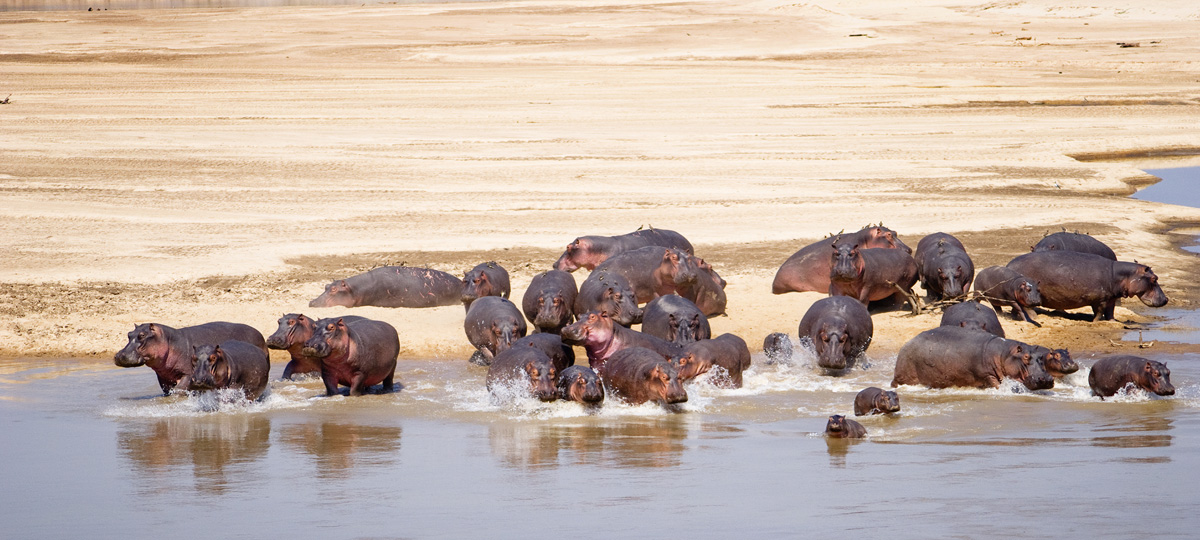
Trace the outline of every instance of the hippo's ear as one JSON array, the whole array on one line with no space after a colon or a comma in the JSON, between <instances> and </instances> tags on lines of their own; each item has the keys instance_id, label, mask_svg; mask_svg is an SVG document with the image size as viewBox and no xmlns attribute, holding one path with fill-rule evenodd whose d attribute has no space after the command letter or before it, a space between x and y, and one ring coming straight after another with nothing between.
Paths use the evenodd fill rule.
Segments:
<instances>
[{"instance_id":1,"label":"hippo's ear","mask_svg":"<svg viewBox=\"0 0 1200 540\"><path fill-rule=\"evenodd\" d=\"M344 318L339 318L336 323L337 327L341 328L345 328Z\"/></svg>"}]
</instances>

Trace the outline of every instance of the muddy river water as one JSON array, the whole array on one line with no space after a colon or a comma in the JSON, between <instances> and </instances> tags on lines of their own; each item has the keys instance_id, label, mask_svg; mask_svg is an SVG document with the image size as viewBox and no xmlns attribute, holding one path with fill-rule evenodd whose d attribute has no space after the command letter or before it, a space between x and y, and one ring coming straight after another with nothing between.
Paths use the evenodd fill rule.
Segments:
<instances>
[{"instance_id":1,"label":"muddy river water","mask_svg":"<svg viewBox=\"0 0 1200 540\"><path fill-rule=\"evenodd\" d=\"M406 387L396 394L324 398L319 380L274 383L260 403L222 401L211 396L160 396L149 368L122 369L92 360L13 360L0 362L0 472L4 493L4 538L289 538L442 538L556 536L595 538L779 536L828 537L870 532L894 538L971 537L1132 537L1196 538L1200 500L1200 354L1150 356L1169 364L1178 393L1166 399L1135 393L1102 401L1089 395L1085 368L1045 392L1029 393L1013 385L995 390L931 390L901 386L901 414L860 418L870 435L860 443L832 442L821 436L828 414L851 414L853 395L861 388L890 382L895 356L871 355L870 366L838 379L817 374L803 352L792 366L767 365L758 356L742 390L719 390L701 381L689 385L689 401L678 409L610 404L592 412L572 403L542 404L527 398L496 404L484 389L485 370L456 361L401 360L397 375ZM1078 352L1075 356L1088 367L1097 355Z\"/></svg>"}]
</instances>

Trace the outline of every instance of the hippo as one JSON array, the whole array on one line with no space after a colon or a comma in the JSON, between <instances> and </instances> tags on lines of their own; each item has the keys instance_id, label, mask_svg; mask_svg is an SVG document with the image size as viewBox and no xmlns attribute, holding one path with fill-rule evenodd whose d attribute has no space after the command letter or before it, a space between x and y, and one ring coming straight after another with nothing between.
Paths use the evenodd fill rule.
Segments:
<instances>
[{"instance_id":1,"label":"hippo","mask_svg":"<svg viewBox=\"0 0 1200 540\"><path fill-rule=\"evenodd\" d=\"M830 370L843 370L853 367L857 358L864 354L870 343L873 336L873 322L867 308L856 300L845 296L832 296L816 301L803 316L798 328L798 333L801 341L808 340L813 346L820 367Z\"/></svg>"},{"instance_id":2,"label":"hippo","mask_svg":"<svg viewBox=\"0 0 1200 540\"><path fill-rule=\"evenodd\" d=\"M465 317L464 328L468 340L478 350L471 358L471 362L480 365L488 366L495 355L509 348L514 341L526 335L527 327L521 311L510 301L499 296L485 296L473 302Z\"/></svg>"},{"instance_id":3,"label":"hippo","mask_svg":"<svg viewBox=\"0 0 1200 540\"><path fill-rule=\"evenodd\" d=\"M182 389L188 388L193 370L191 359L195 345L222 343L228 340L242 341L267 351L265 341L261 333L248 325L226 322L211 322L204 324L176 329L159 323L147 323L136 325L134 330L127 334L129 340L125 347L114 355L114 363L121 367L134 367L145 365L155 372L161 389L165 395L178 386Z\"/></svg>"},{"instance_id":4,"label":"hippo","mask_svg":"<svg viewBox=\"0 0 1200 540\"><path fill-rule=\"evenodd\" d=\"M1031 252L1054 251L1067 251L1093 254L1114 261L1118 261L1115 253L1109 246L1089 235L1081 233L1072 233L1064 231L1047 235L1031 248Z\"/></svg>"},{"instance_id":5,"label":"hippo","mask_svg":"<svg viewBox=\"0 0 1200 540\"><path fill-rule=\"evenodd\" d=\"M648 303L643 310L642 332L682 345L711 337L711 329L707 318L692 301L675 294L671 294L658 297Z\"/></svg>"},{"instance_id":6,"label":"hippo","mask_svg":"<svg viewBox=\"0 0 1200 540\"><path fill-rule=\"evenodd\" d=\"M570 273L560 270L552 270L535 275L522 298L522 310L531 325L531 332L544 332L556 334L565 326L575 321L573 309L578 295L578 289L574 278Z\"/></svg>"},{"instance_id":7,"label":"hippo","mask_svg":"<svg viewBox=\"0 0 1200 540\"><path fill-rule=\"evenodd\" d=\"M573 309L576 319L591 311L603 311L609 314L614 322L627 328L642 321L643 311L638 305L633 289L625 278L618 274L609 274L602 272L592 272L580 287Z\"/></svg>"},{"instance_id":8,"label":"hippo","mask_svg":"<svg viewBox=\"0 0 1200 540\"><path fill-rule=\"evenodd\" d=\"M1045 370L1054 378L1060 378L1064 376L1078 371L1079 367L1077 363L1073 360L1068 350L1064 349L1051 349L1036 345L1030 345L1030 353L1033 359L1042 363Z\"/></svg>"},{"instance_id":9,"label":"hippo","mask_svg":"<svg viewBox=\"0 0 1200 540\"><path fill-rule=\"evenodd\" d=\"M1093 395L1103 398L1111 396L1130 385L1160 396L1174 395L1175 390L1170 380L1170 370L1162 363L1131 355L1118 355L1103 358L1094 363L1089 373L1088 380Z\"/></svg>"},{"instance_id":10,"label":"hippo","mask_svg":"<svg viewBox=\"0 0 1200 540\"><path fill-rule=\"evenodd\" d=\"M307 340L311 338L315 330L316 321L302 314L292 313L283 315L278 321L277 331L266 339L267 348L288 351L291 359L284 369L282 379L291 379L295 374L320 373L320 359L305 356L302 351ZM363 317L346 315L340 317L347 321L359 320Z\"/></svg>"},{"instance_id":11,"label":"hippo","mask_svg":"<svg viewBox=\"0 0 1200 540\"><path fill-rule=\"evenodd\" d=\"M1005 332L996 313L992 308L984 306L976 301L965 301L945 308L940 321L940 326L958 326L971 329L977 329L1001 337L1005 337Z\"/></svg>"},{"instance_id":12,"label":"hippo","mask_svg":"<svg viewBox=\"0 0 1200 540\"><path fill-rule=\"evenodd\" d=\"M848 296L856 299L864 305L877 301L891 298L896 304L913 297L911 289L917 280L916 263L908 253L899 249L860 249L857 245L846 243L839 244L835 242L830 255L831 268L829 276L830 284L828 291L831 296ZM914 310L919 306L913 306Z\"/></svg>"},{"instance_id":13,"label":"hippo","mask_svg":"<svg viewBox=\"0 0 1200 540\"><path fill-rule=\"evenodd\" d=\"M567 401L574 401L582 404L593 405L601 403L604 398L604 388L601 380L594 370L587 366L571 366L559 372L557 384L558 392L558 398Z\"/></svg>"},{"instance_id":14,"label":"hippo","mask_svg":"<svg viewBox=\"0 0 1200 540\"><path fill-rule=\"evenodd\" d=\"M564 341L573 345L582 345L587 352L590 366L604 377L606 373L606 361L619 350L634 347L642 347L652 349L664 358L671 358L683 352L682 346L651 335L629 329L617 324L603 311L593 311L588 313L579 320L563 329L561 334Z\"/></svg>"},{"instance_id":15,"label":"hippo","mask_svg":"<svg viewBox=\"0 0 1200 540\"><path fill-rule=\"evenodd\" d=\"M309 307L349 307L366 306L420 308L454 305L462 300L462 281L448 273L432 269L401 266L383 266L355 276L335 281L326 286L324 292L309 303Z\"/></svg>"},{"instance_id":16,"label":"hippo","mask_svg":"<svg viewBox=\"0 0 1200 540\"><path fill-rule=\"evenodd\" d=\"M925 290L929 299L933 301L962 297L969 291L974 275L974 265L961 242L951 235L939 232L928 235L919 241L914 257L920 282Z\"/></svg>"},{"instance_id":17,"label":"hippo","mask_svg":"<svg viewBox=\"0 0 1200 540\"><path fill-rule=\"evenodd\" d=\"M1037 282L1042 300L1042 307L1053 309L1071 309L1089 306L1093 309L1093 321L1113 320L1115 307L1121 297L1137 296L1146 306L1159 307L1167 304L1168 298L1159 285L1158 278L1148 266L1130 262L1114 261L1092 254L1056 250L1024 254L1010 261L1007 266Z\"/></svg>"},{"instance_id":18,"label":"hippo","mask_svg":"<svg viewBox=\"0 0 1200 540\"><path fill-rule=\"evenodd\" d=\"M793 353L793 346L789 335L781 332L775 332L765 336L763 344L763 351L767 360L766 364L791 364Z\"/></svg>"},{"instance_id":19,"label":"hippo","mask_svg":"<svg viewBox=\"0 0 1200 540\"><path fill-rule=\"evenodd\" d=\"M921 333L903 345L898 353L892 386L921 384L933 388L962 387L997 388L1005 377L1017 380L1031 390L1052 389L1054 381L1039 362L1034 361L1026 344L975 330L954 326L941 326Z\"/></svg>"},{"instance_id":20,"label":"hippo","mask_svg":"<svg viewBox=\"0 0 1200 540\"><path fill-rule=\"evenodd\" d=\"M854 401L854 412L855 416L860 416L872 414L885 414L898 412L900 408L898 395L893 391L886 391L876 387L868 387L857 394Z\"/></svg>"},{"instance_id":21,"label":"hippo","mask_svg":"<svg viewBox=\"0 0 1200 540\"><path fill-rule=\"evenodd\" d=\"M508 299L511 293L509 274L504 268L494 261L490 261L478 265L469 271L465 272L462 282L461 300L465 309L469 311L471 303L480 297L489 296L497 296Z\"/></svg>"},{"instance_id":22,"label":"hippo","mask_svg":"<svg viewBox=\"0 0 1200 540\"><path fill-rule=\"evenodd\" d=\"M320 359L322 379L328 396L337 395L339 385L349 386L349 396L361 396L369 387L382 383L383 392L392 392L394 388L394 376L400 347L396 329L386 322L364 318L356 320L348 320L342 317L317 320L313 336L306 342L303 354Z\"/></svg>"},{"instance_id":23,"label":"hippo","mask_svg":"<svg viewBox=\"0 0 1200 540\"><path fill-rule=\"evenodd\" d=\"M715 365L723 368L728 374L713 382L716 386L726 388L742 388L743 372L751 366L751 356L747 345L743 339L733 334L725 333L716 338L697 341L686 345L682 354L673 357L672 362L679 371L680 380L685 381L690 380L706 373Z\"/></svg>"},{"instance_id":24,"label":"hippo","mask_svg":"<svg viewBox=\"0 0 1200 540\"><path fill-rule=\"evenodd\" d=\"M535 397L544 403L558 399L558 390L556 385L557 371L549 357L536 347L513 347L497 354L490 363L486 379L486 387L495 397L501 387L526 389Z\"/></svg>"},{"instance_id":25,"label":"hippo","mask_svg":"<svg viewBox=\"0 0 1200 540\"><path fill-rule=\"evenodd\" d=\"M901 241L894 231L880 225L867 227L855 233L832 235L802 248L786 260L777 271L772 286L773 294L810 291L824 293L828 292L829 288L830 263L829 254L830 247L836 242L856 244L865 249L874 248L883 248L900 249L911 255L912 250Z\"/></svg>"},{"instance_id":26,"label":"hippo","mask_svg":"<svg viewBox=\"0 0 1200 540\"><path fill-rule=\"evenodd\" d=\"M624 252L609 258L595 268L595 272L603 272L620 275L628 281L634 292L638 303L645 303L661 295L676 293L679 287L692 283L697 279L696 267L692 256L682 250L655 246L649 246Z\"/></svg>"},{"instance_id":27,"label":"hippo","mask_svg":"<svg viewBox=\"0 0 1200 540\"><path fill-rule=\"evenodd\" d=\"M193 372L187 389L191 391L202 391L226 388L240 388L247 400L256 401L261 397L267 386L270 368L268 353L264 349L238 340L228 340L216 345L205 345L193 346L192 364Z\"/></svg>"},{"instance_id":28,"label":"hippo","mask_svg":"<svg viewBox=\"0 0 1200 540\"><path fill-rule=\"evenodd\" d=\"M687 402L687 394L681 382L677 368L656 351L641 347L631 347L616 352L609 358L605 368L601 373L607 392L619 398L628 404L635 405L651 401L667 404Z\"/></svg>"},{"instance_id":29,"label":"hippo","mask_svg":"<svg viewBox=\"0 0 1200 540\"><path fill-rule=\"evenodd\" d=\"M569 244L564 252L554 264L554 269L571 272L581 267L592 270L612 256L625 252L649 246L658 246L682 250L690 254L694 253L692 245L686 238L674 231L649 228L618 236L589 236L579 237Z\"/></svg>"},{"instance_id":30,"label":"hippo","mask_svg":"<svg viewBox=\"0 0 1200 540\"><path fill-rule=\"evenodd\" d=\"M999 266L991 266L980 271L976 277L974 285L976 298L989 301L997 313L1003 312L1003 306L1012 306L1012 319L1025 321L1040 327L1032 315L1032 308L1042 305L1042 298L1037 283L1011 268Z\"/></svg>"},{"instance_id":31,"label":"hippo","mask_svg":"<svg viewBox=\"0 0 1200 540\"><path fill-rule=\"evenodd\" d=\"M717 273L710 264L699 258L694 258L694 262L697 269L696 274L696 280L677 286L677 294L693 302L705 316L710 317L724 314L727 306L727 297L724 289L727 283Z\"/></svg>"},{"instance_id":32,"label":"hippo","mask_svg":"<svg viewBox=\"0 0 1200 540\"><path fill-rule=\"evenodd\" d=\"M513 341L511 347L532 347L541 351L549 357L558 372L562 372L566 368L575 365L575 355L573 347L563 342L559 334L537 333Z\"/></svg>"},{"instance_id":33,"label":"hippo","mask_svg":"<svg viewBox=\"0 0 1200 540\"><path fill-rule=\"evenodd\" d=\"M866 428L856 421L841 415L831 415L828 420L825 432L826 436L834 438L864 438L866 435Z\"/></svg>"}]
</instances>

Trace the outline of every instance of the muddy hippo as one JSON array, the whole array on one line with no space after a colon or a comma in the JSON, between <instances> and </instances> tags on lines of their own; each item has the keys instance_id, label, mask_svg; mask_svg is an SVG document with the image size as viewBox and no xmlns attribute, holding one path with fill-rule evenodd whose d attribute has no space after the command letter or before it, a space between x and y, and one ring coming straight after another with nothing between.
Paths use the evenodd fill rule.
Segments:
<instances>
[{"instance_id":1,"label":"muddy hippo","mask_svg":"<svg viewBox=\"0 0 1200 540\"><path fill-rule=\"evenodd\" d=\"M876 387L868 387L857 394L854 401L854 412L855 416L860 416L872 414L885 414L898 412L900 408L898 395L893 391L886 391Z\"/></svg>"},{"instance_id":2,"label":"muddy hippo","mask_svg":"<svg viewBox=\"0 0 1200 540\"><path fill-rule=\"evenodd\" d=\"M1032 252L1053 251L1067 251L1093 254L1114 261L1118 260L1115 253L1109 246L1089 235L1080 233L1072 233L1064 231L1047 235L1031 248Z\"/></svg>"},{"instance_id":3,"label":"muddy hippo","mask_svg":"<svg viewBox=\"0 0 1200 540\"><path fill-rule=\"evenodd\" d=\"M715 386L726 388L742 388L743 372L751 366L751 356L747 345L743 339L735 335L726 333L715 338L697 341L686 345L682 354L673 357L672 362L679 371L680 380L685 381L690 380L706 373L716 366L723 368L727 374L714 381Z\"/></svg>"},{"instance_id":4,"label":"muddy hippo","mask_svg":"<svg viewBox=\"0 0 1200 540\"><path fill-rule=\"evenodd\" d=\"M591 405L602 403L604 397L604 390L602 381L593 369L586 366L572 366L560 371L557 383L559 399Z\"/></svg>"},{"instance_id":5,"label":"muddy hippo","mask_svg":"<svg viewBox=\"0 0 1200 540\"><path fill-rule=\"evenodd\" d=\"M313 335L306 343L303 354L321 359L321 375L328 396L338 394L338 386L349 386L349 396L361 396L369 387L382 383L383 392L392 392L394 388L394 377L399 351L398 333L393 326L385 322L365 318L354 320L339 317L321 319L315 324L316 329Z\"/></svg>"},{"instance_id":6,"label":"muddy hippo","mask_svg":"<svg viewBox=\"0 0 1200 540\"><path fill-rule=\"evenodd\" d=\"M573 311L577 319L591 311L605 311L618 324L627 327L642 322L643 311L638 305L635 293L625 278L619 275L593 271L580 287L579 294L576 299Z\"/></svg>"},{"instance_id":7,"label":"muddy hippo","mask_svg":"<svg viewBox=\"0 0 1200 540\"><path fill-rule=\"evenodd\" d=\"M1011 306L1013 320L1024 320L1040 327L1032 315L1032 308L1041 305L1042 299L1037 283L1011 268L999 266L992 266L984 269L976 276L974 286L977 299L986 299L998 313L1002 312L1004 306Z\"/></svg>"},{"instance_id":8,"label":"muddy hippo","mask_svg":"<svg viewBox=\"0 0 1200 540\"><path fill-rule=\"evenodd\" d=\"M724 314L727 306L727 297L724 289L727 284L708 263L698 257L693 260L697 269L695 281L682 284L677 287L677 294L693 302L704 315L710 317Z\"/></svg>"},{"instance_id":9,"label":"muddy hippo","mask_svg":"<svg viewBox=\"0 0 1200 540\"><path fill-rule=\"evenodd\" d=\"M975 330L954 326L942 326L921 333L903 345L898 353L892 386L921 384L932 388L965 387L985 388L998 387L1005 377L1018 380L1031 390L1052 389L1054 381L1039 362L1034 361L1026 344Z\"/></svg>"},{"instance_id":10,"label":"muddy hippo","mask_svg":"<svg viewBox=\"0 0 1200 540\"><path fill-rule=\"evenodd\" d=\"M645 303L661 295L676 293L680 287L693 282L697 279L696 270L693 258L682 250L653 246L643 248L624 252L609 258L597 266L595 272L602 272L620 275L628 281L634 292L638 303Z\"/></svg>"},{"instance_id":11,"label":"muddy hippo","mask_svg":"<svg viewBox=\"0 0 1200 540\"><path fill-rule=\"evenodd\" d=\"M831 269L829 274L830 284L828 291L831 296L848 296L856 299L864 305L876 301L892 298L894 303L902 304L912 293L911 288L917 282L916 264L912 257L902 249L861 249L856 245L845 243L835 243L830 254Z\"/></svg>"},{"instance_id":12,"label":"muddy hippo","mask_svg":"<svg viewBox=\"0 0 1200 540\"><path fill-rule=\"evenodd\" d=\"M462 282L461 300L465 309L469 311L471 303L480 297L489 296L497 296L508 299L511 293L509 274L504 268L494 261L490 261L478 265L465 273Z\"/></svg>"},{"instance_id":13,"label":"muddy hippo","mask_svg":"<svg viewBox=\"0 0 1200 540\"><path fill-rule=\"evenodd\" d=\"M1059 378L1078 371L1079 367L1077 363L1073 360L1068 350L1064 349L1050 349L1046 347L1035 345L1030 345L1030 353L1033 359L1042 363L1044 368L1052 377Z\"/></svg>"},{"instance_id":14,"label":"muddy hippo","mask_svg":"<svg viewBox=\"0 0 1200 540\"><path fill-rule=\"evenodd\" d=\"M648 303L643 310L642 332L682 345L711 337L711 329L707 318L692 301L675 294L671 294L658 297Z\"/></svg>"},{"instance_id":15,"label":"muddy hippo","mask_svg":"<svg viewBox=\"0 0 1200 540\"><path fill-rule=\"evenodd\" d=\"M634 347L643 347L656 351L662 358L671 358L683 352L683 347L654 336L629 329L617 324L604 311L594 311L588 313L578 321L564 328L561 334L563 340L570 344L583 346L587 352L590 366L604 377L606 371L606 361L619 350Z\"/></svg>"},{"instance_id":16,"label":"muddy hippo","mask_svg":"<svg viewBox=\"0 0 1200 540\"><path fill-rule=\"evenodd\" d=\"M503 393L503 390L526 390L534 397L544 402L553 401L559 397L556 384L557 371L549 357L535 347L514 347L499 353L493 358L488 370L486 381L487 390L494 396Z\"/></svg>"},{"instance_id":17,"label":"muddy hippo","mask_svg":"<svg viewBox=\"0 0 1200 540\"><path fill-rule=\"evenodd\" d=\"M295 374L314 373L320 373L320 359L305 356L302 351L307 340L311 338L315 330L316 321L302 314L293 313L284 315L278 321L277 331L266 339L267 348L288 351L291 359L284 369L281 379L291 379ZM359 320L363 318L356 316L340 316L347 321Z\"/></svg>"},{"instance_id":18,"label":"muddy hippo","mask_svg":"<svg viewBox=\"0 0 1200 540\"><path fill-rule=\"evenodd\" d=\"M918 277L930 300L935 301L945 299L962 297L969 291L974 275L974 265L961 242L951 235L938 232L924 237L918 244L914 257L917 267Z\"/></svg>"},{"instance_id":19,"label":"muddy hippo","mask_svg":"<svg viewBox=\"0 0 1200 540\"><path fill-rule=\"evenodd\" d=\"M579 237L569 244L564 252L554 264L554 269L571 272L581 267L592 270L609 258L621 253L649 246L658 246L683 250L689 254L695 253L689 241L677 232L663 229L650 228L618 236L589 236Z\"/></svg>"},{"instance_id":20,"label":"muddy hippo","mask_svg":"<svg viewBox=\"0 0 1200 540\"><path fill-rule=\"evenodd\" d=\"M259 331L247 325L227 322L212 322L204 324L176 329L159 323L146 323L138 325L127 335L129 340L125 347L114 355L114 363L121 367L134 367L145 365L155 371L161 389L166 394L179 385L183 390L188 387L193 370L191 359L194 346L221 343L230 340L242 341L267 351L264 338Z\"/></svg>"},{"instance_id":21,"label":"muddy hippo","mask_svg":"<svg viewBox=\"0 0 1200 540\"><path fill-rule=\"evenodd\" d=\"M510 301L497 296L485 296L473 302L465 317L464 329L469 342L478 350L471 358L471 362L480 365L489 365L495 355L509 348L514 341L526 335L527 327L521 311Z\"/></svg>"},{"instance_id":22,"label":"muddy hippo","mask_svg":"<svg viewBox=\"0 0 1200 540\"><path fill-rule=\"evenodd\" d=\"M453 305L461 301L463 283L460 279L448 273L432 269L400 266L386 266L373 269L368 272L330 283L321 295L309 303L309 307L330 307L339 306L348 307L367 306L421 308Z\"/></svg>"},{"instance_id":23,"label":"muddy hippo","mask_svg":"<svg viewBox=\"0 0 1200 540\"><path fill-rule=\"evenodd\" d=\"M1136 296L1147 306L1160 307L1168 303L1168 298L1158 284L1158 278L1148 266L1130 262L1114 261L1096 255L1057 250L1042 252L1032 252L1013 259L1007 266L1037 282L1044 308L1065 310L1089 306L1093 309L1093 321L1113 320L1115 307L1120 298Z\"/></svg>"},{"instance_id":24,"label":"muddy hippo","mask_svg":"<svg viewBox=\"0 0 1200 540\"><path fill-rule=\"evenodd\" d=\"M840 241L852 245L856 244L864 249L875 248L886 248L901 249L910 254L912 250L899 240L895 232L880 225L865 228L855 233L832 235L802 248L786 260L778 270L773 282L772 291L775 294L810 291L822 293L828 293L830 268L829 250L834 243Z\"/></svg>"},{"instance_id":25,"label":"muddy hippo","mask_svg":"<svg viewBox=\"0 0 1200 540\"><path fill-rule=\"evenodd\" d=\"M864 354L870 343L873 336L873 321L865 306L852 298L844 296L832 296L816 301L803 316L798 328L798 335L802 342L807 341L811 343L820 367L831 370L844 370L853 366L857 358Z\"/></svg>"},{"instance_id":26,"label":"muddy hippo","mask_svg":"<svg viewBox=\"0 0 1200 540\"><path fill-rule=\"evenodd\" d=\"M1005 333L996 313L992 308L984 306L976 301L965 301L945 308L940 321L940 326L957 326L984 331L1000 337L1005 337Z\"/></svg>"},{"instance_id":27,"label":"muddy hippo","mask_svg":"<svg viewBox=\"0 0 1200 540\"><path fill-rule=\"evenodd\" d=\"M836 438L862 438L866 436L866 428L856 421L845 417L841 415L831 415L828 420L825 432L826 436Z\"/></svg>"},{"instance_id":28,"label":"muddy hippo","mask_svg":"<svg viewBox=\"0 0 1200 540\"><path fill-rule=\"evenodd\" d=\"M217 345L206 345L194 346L194 351L192 356L193 372L187 389L193 391L203 391L227 388L241 388L246 399L253 401L259 399L267 387L270 367L268 353L263 349L238 340L228 340Z\"/></svg>"},{"instance_id":29,"label":"muddy hippo","mask_svg":"<svg viewBox=\"0 0 1200 540\"><path fill-rule=\"evenodd\" d=\"M512 343L511 347L532 347L541 351L549 357L558 372L562 372L566 368L575 365L575 355L573 347L563 342L559 334L537 333L516 340Z\"/></svg>"},{"instance_id":30,"label":"muddy hippo","mask_svg":"<svg viewBox=\"0 0 1200 540\"><path fill-rule=\"evenodd\" d=\"M781 332L776 332L768 335L764 338L763 349L767 364L789 364L792 362L793 350L793 346L789 335Z\"/></svg>"},{"instance_id":31,"label":"muddy hippo","mask_svg":"<svg viewBox=\"0 0 1200 540\"><path fill-rule=\"evenodd\" d=\"M578 290L574 277L565 271L552 270L535 275L522 298L522 311L532 326L531 331L557 334L562 328L575 320L573 309L578 295Z\"/></svg>"},{"instance_id":32,"label":"muddy hippo","mask_svg":"<svg viewBox=\"0 0 1200 540\"><path fill-rule=\"evenodd\" d=\"M1162 363L1131 355L1118 355L1103 358L1097 361L1091 368L1088 379L1093 394L1102 398L1111 396L1130 385L1160 396L1174 395L1175 390L1170 380L1170 370Z\"/></svg>"},{"instance_id":33,"label":"muddy hippo","mask_svg":"<svg viewBox=\"0 0 1200 540\"><path fill-rule=\"evenodd\" d=\"M608 361L601 377L608 393L631 405L635 405L651 401L667 404L687 402L687 395L680 379L678 369L657 352L643 347L631 347L616 352Z\"/></svg>"}]
</instances>

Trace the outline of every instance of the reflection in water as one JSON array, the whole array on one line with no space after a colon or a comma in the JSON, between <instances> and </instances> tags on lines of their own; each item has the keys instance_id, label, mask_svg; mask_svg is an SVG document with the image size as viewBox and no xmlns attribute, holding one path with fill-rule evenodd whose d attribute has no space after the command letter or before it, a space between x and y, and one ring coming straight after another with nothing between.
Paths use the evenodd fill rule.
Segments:
<instances>
[{"instance_id":1,"label":"reflection in water","mask_svg":"<svg viewBox=\"0 0 1200 540\"><path fill-rule=\"evenodd\" d=\"M658 468L678 466L686 445L682 442L689 436L686 420L677 416L665 418L623 421L618 423L593 423L569 425L527 422L509 423L494 423L489 426L489 437L492 453L506 465L521 469L585 464L626 468Z\"/></svg>"},{"instance_id":2,"label":"reflection in water","mask_svg":"<svg viewBox=\"0 0 1200 540\"><path fill-rule=\"evenodd\" d=\"M1118 432L1131 433L1127 435L1112 435L1096 436L1091 439L1092 445L1100 447L1143 448L1170 447L1174 438L1169 433L1173 428L1173 420L1163 414L1170 412L1171 407L1165 407L1164 410L1157 410L1143 414L1128 414L1128 411L1106 411L1106 420L1094 430L1103 433Z\"/></svg>"},{"instance_id":3,"label":"reflection in water","mask_svg":"<svg viewBox=\"0 0 1200 540\"><path fill-rule=\"evenodd\" d=\"M861 439L845 438L825 437L830 466L838 468L846 468L846 458L849 453L851 447L860 443L865 442Z\"/></svg>"},{"instance_id":4,"label":"reflection in water","mask_svg":"<svg viewBox=\"0 0 1200 540\"><path fill-rule=\"evenodd\" d=\"M377 426L326 421L319 424L305 423L285 426L281 431L281 441L290 448L313 457L316 467L316 475L320 478L340 478L356 466L386 466L394 463L400 447L402 429L398 426Z\"/></svg>"},{"instance_id":5,"label":"reflection in water","mask_svg":"<svg viewBox=\"0 0 1200 540\"><path fill-rule=\"evenodd\" d=\"M175 476L178 468L191 466L197 491L220 494L243 480L239 475L267 455L269 447L270 421L263 415L209 415L201 417L169 417L146 422L124 422L117 431L118 447L137 477L148 482L147 489L153 491L171 488L167 483L158 483L155 479Z\"/></svg>"}]
</instances>

